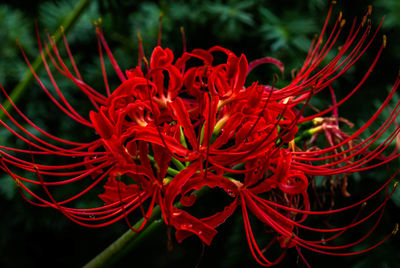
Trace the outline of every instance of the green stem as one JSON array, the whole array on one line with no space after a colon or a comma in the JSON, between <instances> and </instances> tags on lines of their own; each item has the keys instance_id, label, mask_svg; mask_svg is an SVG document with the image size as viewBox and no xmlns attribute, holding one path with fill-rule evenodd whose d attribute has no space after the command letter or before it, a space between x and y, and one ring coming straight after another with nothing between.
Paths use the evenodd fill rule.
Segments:
<instances>
[{"instance_id":1,"label":"green stem","mask_svg":"<svg viewBox=\"0 0 400 268\"><path fill-rule=\"evenodd\" d=\"M161 229L165 222L161 219L161 210L158 204L153 210L152 215L148 220L146 224L140 232L134 232L130 229L93 259L82 268L94 268L111 266L113 264L137 246L143 241L156 231ZM195 194L197 198L201 198L204 194L208 192L209 188L205 187L201 189L194 191L193 194ZM142 223L144 219L143 218L132 227L136 229L139 228ZM182 204L178 202L174 207L182 208Z\"/></svg>"},{"instance_id":2,"label":"green stem","mask_svg":"<svg viewBox=\"0 0 400 268\"><path fill-rule=\"evenodd\" d=\"M163 221L160 220L161 210L159 206L155 206L153 210L152 215L148 220L146 224L140 232L135 232L129 229L120 237L84 266L84 268L94 268L108 266L119 259L124 253L131 250L139 244L148 236L163 225ZM132 227L136 229L140 227L144 219L143 218Z\"/></svg>"},{"instance_id":3,"label":"green stem","mask_svg":"<svg viewBox=\"0 0 400 268\"><path fill-rule=\"evenodd\" d=\"M64 29L64 32L68 32L77 21L83 13L90 2L90 0L81 0L75 7L71 14L63 21L62 25ZM17 102L34 79L34 76L30 70L27 70L24 75L23 78L17 85L11 93L10 97L15 104ZM36 72L43 67L43 62L40 55L36 57L36 58L32 65L33 70ZM54 35L55 42L58 43L62 36L62 32L60 28ZM7 112L12 107L10 102L7 99L2 105ZM5 114L1 109L0 114L0 119L4 119Z\"/></svg>"}]
</instances>

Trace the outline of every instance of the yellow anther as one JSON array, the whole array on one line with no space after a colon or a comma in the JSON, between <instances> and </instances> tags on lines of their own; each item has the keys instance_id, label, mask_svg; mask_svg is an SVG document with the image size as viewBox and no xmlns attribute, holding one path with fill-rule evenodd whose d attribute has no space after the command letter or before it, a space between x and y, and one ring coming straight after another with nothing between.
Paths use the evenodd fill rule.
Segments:
<instances>
[{"instance_id":1,"label":"yellow anther","mask_svg":"<svg viewBox=\"0 0 400 268\"><path fill-rule=\"evenodd\" d=\"M157 173L159 173L160 169L158 164L156 163L154 163L154 168L156 169Z\"/></svg>"},{"instance_id":2,"label":"yellow anther","mask_svg":"<svg viewBox=\"0 0 400 268\"><path fill-rule=\"evenodd\" d=\"M369 5L368 8L368 15L371 15L372 11L372 5Z\"/></svg>"},{"instance_id":3,"label":"yellow anther","mask_svg":"<svg viewBox=\"0 0 400 268\"><path fill-rule=\"evenodd\" d=\"M143 57L142 59L148 67L149 64L148 61L146 57Z\"/></svg>"},{"instance_id":4,"label":"yellow anther","mask_svg":"<svg viewBox=\"0 0 400 268\"><path fill-rule=\"evenodd\" d=\"M339 13L338 21L341 21L343 13L342 12L341 10Z\"/></svg>"},{"instance_id":5,"label":"yellow anther","mask_svg":"<svg viewBox=\"0 0 400 268\"><path fill-rule=\"evenodd\" d=\"M138 32L137 31L137 36L139 43L142 43L142 38L140 33Z\"/></svg>"},{"instance_id":6,"label":"yellow anther","mask_svg":"<svg viewBox=\"0 0 400 268\"><path fill-rule=\"evenodd\" d=\"M387 36L385 35L383 35L383 46L385 49L387 41Z\"/></svg>"},{"instance_id":7,"label":"yellow anther","mask_svg":"<svg viewBox=\"0 0 400 268\"><path fill-rule=\"evenodd\" d=\"M397 222L393 231L392 230L392 235L396 235L397 231L398 233L399 228L399 224Z\"/></svg>"},{"instance_id":8,"label":"yellow anther","mask_svg":"<svg viewBox=\"0 0 400 268\"><path fill-rule=\"evenodd\" d=\"M97 21L95 21L97 20L93 21L93 24L97 27L101 25L102 21L101 17L100 19L99 17Z\"/></svg>"},{"instance_id":9,"label":"yellow anther","mask_svg":"<svg viewBox=\"0 0 400 268\"><path fill-rule=\"evenodd\" d=\"M167 177L168 178L164 178L163 181L163 185L166 185L170 183L172 179Z\"/></svg>"},{"instance_id":10,"label":"yellow anther","mask_svg":"<svg viewBox=\"0 0 400 268\"><path fill-rule=\"evenodd\" d=\"M323 123L324 119L323 117L317 117L312 120L312 121L314 125L319 125Z\"/></svg>"},{"instance_id":11,"label":"yellow anther","mask_svg":"<svg viewBox=\"0 0 400 268\"><path fill-rule=\"evenodd\" d=\"M362 21L361 25L364 26L367 21L367 16L364 16L362 20Z\"/></svg>"},{"instance_id":12,"label":"yellow anther","mask_svg":"<svg viewBox=\"0 0 400 268\"><path fill-rule=\"evenodd\" d=\"M289 149L294 152L295 152L295 148L296 148L295 144L295 140L293 139L294 140L290 141L288 145L289 145Z\"/></svg>"},{"instance_id":13,"label":"yellow anther","mask_svg":"<svg viewBox=\"0 0 400 268\"><path fill-rule=\"evenodd\" d=\"M60 30L64 35L64 27L62 26L60 26Z\"/></svg>"},{"instance_id":14,"label":"yellow anther","mask_svg":"<svg viewBox=\"0 0 400 268\"><path fill-rule=\"evenodd\" d=\"M291 99L291 97L288 97L284 99L282 103L285 104L287 104Z\"/></svg>"},{"instance_id":15,"label":"yellow anther","mask_svg":"<svg viewBox=\"0 0 400 268\"><path fill-rule=\"evenodd\" d=\"M343 19L340 24L340 27L343 27L345 25L346 21L347 20Z\"/></svg>"},{"instance_id":16,"label":"yellow anther","mask_svg":"<svg viewBox=\"0 0 400 268\"><path fill-rule=\"evenodd\" d=\"M362 208L366 207L367 203L368 202L363 202L362 206L360 207Z\"/></svg>"},{"instance_id":17,"label":"yellow anther","mask_svg":"<svg viewBox=\"0 0 400 268\"><path fill-rule=\"evenodd\" d=\"M332 4L333 4L333 5L337 3L335 0L334 0L330 3Z\"/></svg>"}]
</instances>

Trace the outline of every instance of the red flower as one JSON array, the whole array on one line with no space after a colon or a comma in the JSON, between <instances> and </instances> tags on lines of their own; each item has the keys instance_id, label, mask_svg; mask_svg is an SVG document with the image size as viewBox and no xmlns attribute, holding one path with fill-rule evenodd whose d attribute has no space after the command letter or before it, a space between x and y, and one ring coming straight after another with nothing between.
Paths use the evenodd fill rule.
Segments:
<instances>
[{"instance_id":1,"label":"red flower","mask_svg":"<svg viewBox=\"0 0 400 268\"><path fill-rule=\"evenodd\" d=\"M392 90L375 115L364 126L349 135L340 130L339 121L348 121L338 118L337 108L359 89L374 67L385 45L385 40L364 77L348 95L340 101L336 101L332 83L352 67L370 46L375 38L377 30L369 37L372 25L364 23L369 13L359 25L354 23L342 48L325 67L322 62L335 44L344 27L344 20L339 16L326 42L322 42L331 13L331 7L320 37L315 40L302 67L288 86L279 89L272 85L246 82L247 74L259 64L272 63L283 72L283 63L268 57L249 63L244 55L238 56L227 49L216 46L208 50L198 49L185 53L174 62L173 51L156 46L149 64L142 70L143 51L139 52L139 65L123 74L103 37L101 29L97 29L98 42L106 95L93 89L83 81L66 42L67 53L74 72L68 69L51 39L43 45L39 40L39 48L47 73L58 96L54 97L40 80L24 56L42 89L61 110L74 120L92 129L98 135L93 141L85 143L74 142L55 137L36 126L12 103L21 118L45 137L33 135L1 106L16 130L2 120L2 125L27 144L30 149L19 149L1 146L1 167L36 201L26 200L37 205L58 209L70 219L85 226L100 227L125 218L130 228L134 230L126 216L134 210L140 210L145 219L139 230L144 227L156 204L160 206L165 223L176 228L176 237L179 242L191 235L196 235L209 246L217 232L217 228L241 206L245 231L251 252L260 265L269 266L279 263L288 248L296 247L301 257L300 247L330 255L348 255L361 253L380 245L386 238L367 249L356 252L345 251L350 247L363 241L374 230L381 219L384 207L393 192L387 192L383 202L367 216L356 215L348 225L335 228L318 228L307 226L305 222L309 216L335 214L358 207L387 188L394 176L375 192L359 202L343 208L321 211L311 211L309 193L310 183L314 175L324 176L343 175L370 169L387 163L399 156L397 151L385 155L390 144L395 141L400 128L387 134L389 126L394 124L400 110L398 103L389 118L368 138L363 140L359 137L376 119L396 92L400 79L396 80ZM55 80L49 67L50 61L59 72L70 80L88 97L93 107L87 119L78 113L64 97ZM231 202L226 206L218 204L221 210L202 218L194 216L187 208L196 203L195 192L206 187L213 191L219 187ZM254 236L249 217L250 213L273 234L283 251L275 261L265 257L264 253L271 245L261 251ZM375 214L379 214L377 222L366 235L356 241L340 246L326 245L348 230L358 226ZM98 196L105 204L92 208L73 208L69 203L99 186L105 190ZM332 107L314 113L305 112L312 97L327 89L332 93ZM56 200L50 188L82 182L81 192L72 194L63 200ZM110 90L104 64L103 47L121 83L115 90ZM304 239L301 230L334 234L330 237L315 241ZM59 157L61 161L75 159L73 164L49 165L39 163L43 156ZM326 134L327 147L309 147L319 132ZM41 185L49 198L42 197L31 190L27 184ZM226 55L226 61L217 65L214 61L215 52ZM16 168L31 172L34 176L20 176L15 172ZM187 68L186 64L194 59L201 64ZM308 121L314 123L311 129L301 130ZM388 136L384 143L378 145L376 141L384 135ZM304 149L297 148L296 143L306 145ZM309 136L313 137L309 143L303 141ZM176 205L179 198L182 207ZM3 93L10 100L3 88Z\"/></svg>"}]
</instances>

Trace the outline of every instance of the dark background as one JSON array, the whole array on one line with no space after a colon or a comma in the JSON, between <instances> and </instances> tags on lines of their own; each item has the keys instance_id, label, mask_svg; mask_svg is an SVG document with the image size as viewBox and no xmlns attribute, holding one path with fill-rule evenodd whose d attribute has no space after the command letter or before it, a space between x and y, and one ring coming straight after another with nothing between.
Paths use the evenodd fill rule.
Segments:
<instances>
[{"instance_id":1,"label":"dark background","mask_svg":"<svg viewBox=\"0 0 400 268\"><path fill-rule=\"evenodd\" d=\"M189 50L196 48L207 49L214 45L224 46L237 54L244 53L249 61L270 55L285 63L285 78L280 80L279 85L284 86L290 79L290 71L301 66L312 39L321 29L331 1L318 0L296 1L292 0L274 1L249 0L209 1L115 1L99 0L90 2L67 36L72 50L85 81L100 91L104 90L98 57L96 38L92 21L102 18L104 33L114 54L122 69L128 69L136 66L138 44L135 32L138 27L143 38L145 51L148 58L157 41L159 13L163 12L162 46L171 48L177 57L182 51L182 40L179 27L184 26ZM74 224L56 210L31 206L21 198L12 179L2 173L0 180L0 267L78 267L83 265L128 229L123 221L102 229L90 229ZM372 24L376 27L385 15L385 20L377 40L356 66L334 84L339 98L354 87L363 76L378 51L383 32L388 38L388 44L374 73L351 101L340 108L340 115L359 125L366 121L378 107L393 83L398 72L400 59L400 2L396 0L354 1L339 0L334 9L333 18L341 11L349 24L356 17L360 18L365 14L368 5L373 4ZM138 247L118 259L117 264L124 267L233 267L258 267L248 248L240 213L236 213L221 227L212 245L204 249L199 239L192 237L179 244L175 240L173 250L168 252L166 228L157 231ZM18 38L29 58L33 61L38 54L34 23L38 23L40 32L54 33L79 2L72 0L56 1L0 1L0 82L10 93L28 69L14 41ZM18 105L39 125L57 135L75 140L93 135L84 129L80 129L56 110L33 81L21 95ZM395 267L399 262L400 242L397 235L369 254L347 257L330 257L303 250L306 259L314 267L377 267ZM351 204L372 192L390 176L391 172L384 169L358 174L350 180L349 190L352 195L349 199L337 196L337 206ZM397 192L387 206L385 215L377 231L363 244L352 249L359 250L375 243L391 231L395 223L399 221L400 194ZM86 103L66 79L58 79L59 84L68 99L84 114L88 109ZM249 77L249 81L259 80L265 83L271 83L274 73L279 71L272 66L264 66ZM305 267L304 263L298 259L296 251L292 249L279 267ZM5 130L0 129L0 143L12 146L22 145ZM368 230L368 224L347 233L341 241L351 241L356 232L364 233ZM41 80L48 84L48 78L42 70ZM348 222L345 217L337 219L338 225ZM98 201L83 200L83 205ZM314 104L324 103L323 98Z\"/></svg>"}]
</instances>

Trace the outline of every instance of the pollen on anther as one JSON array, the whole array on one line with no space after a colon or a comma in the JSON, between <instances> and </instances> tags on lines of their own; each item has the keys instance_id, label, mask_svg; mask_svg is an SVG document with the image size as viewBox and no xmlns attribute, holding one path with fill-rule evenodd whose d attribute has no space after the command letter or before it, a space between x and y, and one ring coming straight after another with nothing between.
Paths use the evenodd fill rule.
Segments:
<instances>
[{"instance_id":1,"label":"pollen on anther","mask_svg":"<svg viewBox=\"0 0 400 268\"><path fill-rule=\"evenodd\" d=\"M364 16L362 20L362 21L361 25L364 26L367 21L367 16Z\"/></svg>"},{"instance_id":2,"label":"pollen on anther","mask_svg":"<svg viewBox=\"0 0 400 268\"><path fill-rule=\"evenodd\" d=\"M143 57L142 60L146 63L144 64L149 65L148 61L146 57Z\"/></svg>"},{"instance_id":3,"label":"pollen on anther","mask_svg":"<svg viewBox=\"0 0 400 268\"><path fill-rule=\"evenodd\" d=\"M137 33L137 37L140 44L142 42L142 38L140 33L138 31Z\"/></svg>"},{"instance_id":4,"label":"pollen on anther","mask_svg":"<svg viewBox=\"0 0 400 268\"><path fill-rule=\"evenodd\" d=\"M393 235L396 235L399 229L399 224L397 223L396 222L394 230L392 232Z\"/></svg>"},{"instance_id":5,"label":"pollen on anther","mask_svg":"<svg viewBox=\"0 0 400 268\"><path fill-rule=\"evenodd\" d=\"M372 11L372 5L369 5L368 8L368 15L371 15Z\"/></svg>"}]
</instances>

